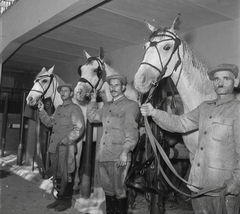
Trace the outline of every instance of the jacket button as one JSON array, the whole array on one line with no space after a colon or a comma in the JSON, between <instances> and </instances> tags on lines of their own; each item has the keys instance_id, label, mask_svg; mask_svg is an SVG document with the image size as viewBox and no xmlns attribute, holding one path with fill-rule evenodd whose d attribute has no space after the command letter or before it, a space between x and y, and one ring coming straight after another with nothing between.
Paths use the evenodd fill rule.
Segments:
<instances>
[{"instance_id":1,"label":"jacket button","mask_svg":"<svg viewBox=\"0 0 240 214\"><path fill-rule=\"evenodd\" d=\"M104 133L107 134L107 131Z\"/></svg>"},{"instance_id":2,"label":"jacket button","mask_svg":"<svg viewBox=\"0 0 240 214\"><path fill-rule=\"evenodd\" d=\"M109 123L109 121L106 122Z\"/></svg>"},{"instance_id":3,"label":"jacket button","mask_svg":"<svg viewBox=\"0 0 240 214\"><path fill-rule=\"evenodd\" d=\"M199 149L203 150L203 147L202 147Z\"/></svg>"},{"instance_id":4,"label":"jacket button","mask_svg":"<svg viewBox=\"0 0 240 214\"><path fill-rule=\"evenodd\" d=\"M208 117L211 119L212 117L213 116Z\"/></svg>"},{"instance_id":5,"label":"jacket button","mask_svg":"<svg viewBox=\"0 0 240 214\"><path fill-rule=\"evenodd\" d=\"M207 134L207 131L205 131L204 134Z\"/></svg>"},{"instance_id":6,"label":"jacket button","mask_svg":"<svg viewBox=\"0 0 240 214\"><path fill-rule=\"evenodd\" d=\"M200 164L200 163L198 163L197 165L199 168Z\"/></svg>"},{"instance_id":7,"label":"jacket button","mask_svg":"<svg viewBox=\"0 0 240 214\"><path fill-rule=\"evenodd\" d=\"M105 145L105 143L102 144Z\"/></svg>"}]
</instances>

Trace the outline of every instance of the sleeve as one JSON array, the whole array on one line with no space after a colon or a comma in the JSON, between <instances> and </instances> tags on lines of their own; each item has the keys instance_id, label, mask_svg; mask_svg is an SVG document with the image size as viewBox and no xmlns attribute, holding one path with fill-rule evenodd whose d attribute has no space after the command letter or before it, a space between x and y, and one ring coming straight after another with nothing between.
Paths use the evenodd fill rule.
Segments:
<instances>
[{"instance_id":1,"label":"sleeve","mask_svg":"<svg viewBox=\"0 0 240 214\"><path fill-rule=\"evenodd\" d=\"M240 107L238 104L236 111L237 113L236 118L234 124L233 130L234 136L234 140L236 148L236 159L237 163L232 175L233 181L232 181L234 185L238 188L240 188Z\"/></svg>"},{"instance_id":2,"label":"sleeve","mask_svg":"<svg viewBox=\"0 0 240 214\"><path fill-rule=\"evenodd\" d=\"M125 109L124 128L125 138L123 147L123 151L127 153L130 151L133 151L137 143L139 135L138 126L137 120L140 115L140 113L138 105L136 102L131 102L129 106L128 104L126 109Z\"/></svg>"},{"instance_id":3,"label":"sleeve","mask_svg":"<svg viewBox=\"0 0 240 214\"><path fill-rule=\"evenodd\" d=\"M155 123L163 129L167 131L172 132L184 133L198 129L199 123L199 107L191 111L186 114L180 115L176 115L160 110L157 109L152 117Z\"/></svg>"},{"instance_id":4,"label":"sleeve","mask_svg":"<svg viewBox=\"0 0 240 214\"><path fill-rule=\"evenodd\" d=\"M71 144L75 142L84 134L85 128L85 123L83 114L81 108L79 106L75 105L75 107L71 109L71 122L73 127L71 131L68 133L69 134L60 141L64 143L65 144Z\"/></svg>"},{"instance_id":5,"label":"sleeve","mask_svg":"<svg viewBox=\"0 0 240 214\"><path fill-rule=\"evenodd\" d=\"M43 110L40 112L39 110L38 115L41 121L45 126L49 127L53 127L55 123L55 121L54 117L55 113L54 114L50 116L49 116L45 110ZM56 108L56 111L55 112L58 110Z\"/></svg>"},{"instance_id":6,"label":"sleeve","mask_svg":"<svg viewBox=\"0 0 240 214\"><path fill-rule=\"evenodd\" d=\"M96 123L100 123L102 120L102 108L100 109L98 109L98 106L96 101L91 101L87 107L87 118L91 123L95 122Z\"/></svg>"}]
</instances>

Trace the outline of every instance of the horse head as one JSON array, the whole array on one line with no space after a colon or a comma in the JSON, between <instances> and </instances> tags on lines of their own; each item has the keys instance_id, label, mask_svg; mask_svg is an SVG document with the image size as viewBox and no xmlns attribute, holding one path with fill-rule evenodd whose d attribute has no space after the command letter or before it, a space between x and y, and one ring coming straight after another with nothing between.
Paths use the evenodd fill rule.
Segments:
<instances>
[{"instance_id":1,"label":"horse head","mask_svg":"<svg viewBox=\"0 0 240 214\"><path fill-rule=\"evenodd\" d=\"M40 100L51 97L56 95L56 91L57 85L55 77L54 73L53 75L54 66L48 70L45 70L47 69L43 67L39 74L36 77L34 81L34 84L28 95L26 99L28 105L32 106L37 105Z\"/></svg>"},{"instance_id":2,"label":"horse head","mask_svg":"<svg viewBox=\"0 0 240 214\"><path fill-rule=\"evenodd\" d=\"M103 60L104 56L104 52L103 48L100 48L100 52L99 56L90 56L84 49L84 55L86 59L86 63L84 65L80 66L79 65L78 73L80 76L80 78L77 85L74 90L74 93L75 99L82 101L87 100L88 102L91 98L91 93L93 89L100 90L102 87L105 81L106 75L105 64Z\"/></svg>"},{"instance_id":3,"label":"horse head","mask_svg":"<svg viewBox=\"0 0 240 214\"><path fill-rule=\"evenodd\" d=\"M173 71L176 71L181 63L180 52L181 41L177 35L179 29L180 23L180 14L174 21L170 28L160 28L158 29L150 24L145 22L147 26L151 33L150 38L149 36L149 41L145 43L144 48L145 52L142 61L138 70L134 78L134 83L135 87L139 92L144 93L148 92L152 87L158 85L159 81L164 78L172 75Z\"/></svg>"}]
</instances>

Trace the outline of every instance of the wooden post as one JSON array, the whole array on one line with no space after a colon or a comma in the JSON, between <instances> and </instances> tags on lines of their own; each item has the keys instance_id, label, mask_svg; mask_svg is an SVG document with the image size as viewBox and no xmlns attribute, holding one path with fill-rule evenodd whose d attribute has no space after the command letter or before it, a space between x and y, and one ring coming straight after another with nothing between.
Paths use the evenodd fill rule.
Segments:
<instances>
[{"instance_id":1,"label":"wooden post","mask_svg":"<svg viewBox=\"0 0 240 214\"><path fill-rule=\"evenodd\" d=\"M92 151L93 133L93 124L91 123L87 120L86 139L86 141L84 145L84 149L85 159L83 164L83 168L82 185L82 189L81 187L82 193L82 197L84 198L88 198L90 197L91 189L91 180L92 156Z\"/></svg>"}]
</instances>

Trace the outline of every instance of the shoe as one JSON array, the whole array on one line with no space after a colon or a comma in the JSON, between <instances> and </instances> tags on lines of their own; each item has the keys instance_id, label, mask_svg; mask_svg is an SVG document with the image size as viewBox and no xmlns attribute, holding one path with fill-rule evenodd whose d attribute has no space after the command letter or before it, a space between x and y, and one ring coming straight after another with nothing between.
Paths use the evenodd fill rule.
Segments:
<instances>
[{"instance_id":1,"label":"shoe","mask_svg":"<svg viewBox=\"0 0 240 214\"><path fill-rule=\"evenodd\" d=\"M56 201L48 205L47 206L48 209L52 209L58 206L61 202L61 200L57 199Z\"/></svg>"},{"instance_id":2,"label":"shoe","mask_svg":"<svg viewBox=\"0 0 240 214\"><path fill-rule=\"evenodd\" d=\"M72 206L72 199L63 199L59 205L55 207L55 211L59 212L64 211L68 209Z\"/></svg>"}]
</instances>

